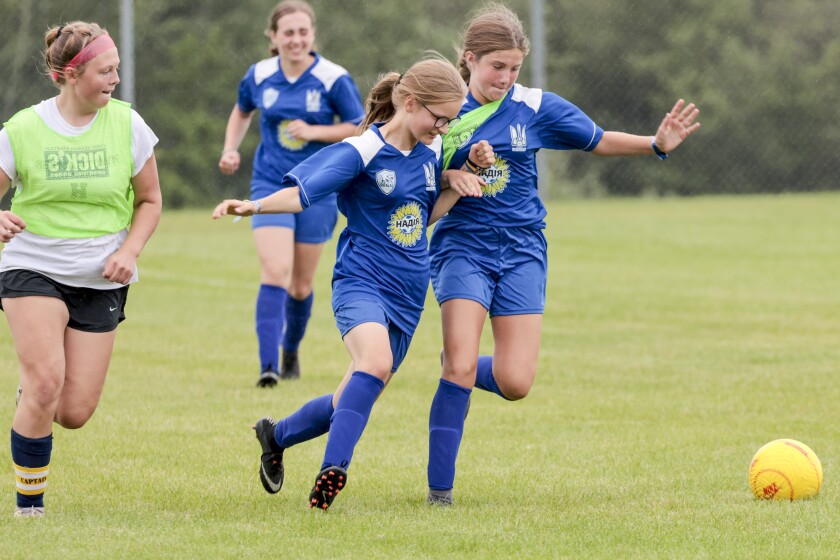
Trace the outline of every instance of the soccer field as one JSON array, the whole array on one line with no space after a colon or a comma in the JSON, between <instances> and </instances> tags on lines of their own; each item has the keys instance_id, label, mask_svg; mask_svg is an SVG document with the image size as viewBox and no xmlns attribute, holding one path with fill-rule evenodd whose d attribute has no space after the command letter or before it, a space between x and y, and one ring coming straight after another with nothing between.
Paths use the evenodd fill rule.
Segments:
<instances>
[{"instance_id":1,"label":"soccer field","mask_svg":"<svg viewBox=\"0 0 840 560\"><path fill-rule=\"evenodd\" d=\"M577 201L551 203L548 221L550 272L538 378L529 398L514 404L480 391L474 392L458 464L454 508L431 508L425 505L428 408L439 378L440 316L432 296L405 363L380 399L355 454L347 488L327 513L308 509L307 498L322 457L325 438L287 450L285 488L274 497L264 492L257 476L259 449L250 425L262 415L284 416L314 396L332 392L350 360L332 320L328 290L335 245L328 246L317 277L314 315L301 350L303 379L268 390L254 388L258 368L252 316L259 271L247 222L211 222L208 211L168 212L140 261L141 282L132 288L102 401L90 423L78 432L56 428L44 519L13 519L14 483L8 440L0 447L0 557L5 558L582 558L840 558L840 504L836 468L840 455L840 424L835 416L840 398L840 195L816 195ZM817 499L799 502L758 502L747 484L747 464L765 442L784 437L805 441L821 459L826 481ZM5 319L0 322L0 417L11 426L18 366Z\"/></svg>"}]
</instances>

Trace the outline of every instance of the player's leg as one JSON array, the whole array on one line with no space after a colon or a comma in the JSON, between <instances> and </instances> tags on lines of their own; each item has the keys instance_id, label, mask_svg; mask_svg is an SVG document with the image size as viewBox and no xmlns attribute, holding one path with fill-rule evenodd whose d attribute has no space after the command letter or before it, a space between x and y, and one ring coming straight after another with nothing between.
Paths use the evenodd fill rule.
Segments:
<instances>
[{"instance_id":1,"label":"player's leg","mask_svg":"<svg viewBox=\"0 0 840 560\"><path fill-rule=\"evenodd\" d=\"M89 332L68 328L65 332L64 344L66 361L65 380L55 415L55 422L67 429L77 429L82 427L91 417L95 411L101 396L110 362L116 336L116 329L109 332Z\"/></svg>"},{"instance_id":2,"label":"player's leg","mask_svg":"<svg viewBox=\"0 0 840 560\"><path fill-rule=\"evenodd\" d=\"M282 488L284 477L283 455L286 448L317 438L329 431L331 420L334 410L334 394L325 394L309 401L290 415L277 421L270 417L261 418L253 426L261 446L260 477L264 489L270 493L277 493ZM339 392L346 383L354 369L352 363L339 388Z\"/></svg>"},{"instance_id":3,"label":"player's leg","mask_svg":"<svg viewBox=\"0 0 840 560\"><path fill-rule=\"evenodd\" d=\"M464 428L464 422L472 388L474 384L480 339L487 312L486 308L476 301L465 299L450 299L441 304L444 346L441 379L430 409L429 428L429 460L427 472L429 488L428 502L435 504L448 505L452 503L452 490L454 483L456 460Z\"/></svg>"},{"instance_id":4,"label":"player's leg","mask_svg":"<svg viewBox=\"0 0 840 560\"><path fill-rule=\"evenodd\" d=\"M310 495L310 507L326 510L347 482L347 471L355 448L366 426L373 406L407 350L412 336L388 326L383 306L374 301L354 301L339 307L336 313L336 320L343 335L343 339L352 359L352 372L348 371L336 392L335 411L331 420L327 444L321 468Z\"/></svg>"},{"instance_id":5,"label":"player's leg","mask_svg":"<svg viewBox=\"0 0 840 560\"><path fill-rule=\"evenodd\" d=\"M300 377L300 367L298 357L298 348L304 336L310 317L314 298L313 281L324 245L332 236L337 220L338 213L335 195L331 196L295 215L295 248L294 263L286 308L286 325L283 343L283 356L280 374L281 379L295 379Z\"/></svg>"},{"instance_id":6,"label":"player's leg","mask_svg":"<svg viewBox=\"0 0 840 560\"><path fill-rule=\"evenodd\" d=\"M494 341L494 353L492 359L488 356L481 356L478 361L476 386L498 394L508 400L518 400L527 396L535 380L540 344L542 314L528 314L524 315L496 316L491 318Z\"/></svg>"},{"instance_id":7,"label":"player's leg","mask_svg":"<svg viewBox=\"0 0 840 560\"><path fill-rule=\"evenodd\" d=\"M2 302L20 364L20 384L22 391L14 417L11 434L11 448L16 480L17 500L16 515L43 515L44 498L52 448L52 424L58 404L64 381L64 333L69 317L67 308L63 301L55 297L3 297Z\"/></svg>"},{"instance_id":8,"label":"player's leg","mask_svg":"<svg viewBox=\"0 0 840 560\"><path fill-rule=\"evenodd\" d=\"M290 283L294 254L293 249L294 229L277 225L261 225L270 217L268 224L283 223L275 218L284 218L291 223L291 216L269 215L254 216L254 225L253 234L261 271L261 283L258 291L255 314L255 323L258 342L261 375L257 386L268 387L275 385L279 377L279 349L282 338L287 292Z\"/></svg>"},{"instance_id":9,"label":"player's leg","mask_svg":"<svg viewBox=\"0 0 840 560\"><path fill-rule=\"evenodd\" d=\"M286 323L283 341L283 355L280 373L281 379L295 379L300 377L300 369L298 357L298 350L305 333L310 317L314 298L313 283L318 264L324 248L324 243L308 243L294 242L294 262L288 296L286 302Z\"/></svg>"},{"instance_id":10,"label":"player's leg","mask_svg":"<svg viewBox=\"0 0 840 560\"><path fill-rule=\"evenodd\" d=\"M119 323L126 318L124 312L129 287L110 290L96 290L84 288L67 288L65 298L70 314L68 325L64 335L65 379L55 417L55 422L68 429L81 428L92 416L99 402L110 362Z\"/></svg>"},{"instance_id":11,"label":"player's leg","mask_svg":"<svg viewBox=\"0 0 840 560\"><path fill-rule=\"evenodd\" d=\"M477 363L476 387L496 394L508 400L518 400L524 398L530 390L535 379L539 350L542 318L545 302L547 255L545 239L541 231L511 229L503 231L505 250L503 257L505 263L495 287L493 299L489 309L494 337L494 356L480 356Z\"/></svg>"}]
</instances>

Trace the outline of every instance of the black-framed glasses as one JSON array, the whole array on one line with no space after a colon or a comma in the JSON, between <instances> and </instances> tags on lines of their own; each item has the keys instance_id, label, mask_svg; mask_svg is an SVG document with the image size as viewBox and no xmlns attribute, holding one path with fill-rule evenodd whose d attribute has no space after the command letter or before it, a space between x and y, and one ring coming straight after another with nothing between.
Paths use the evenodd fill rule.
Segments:
<instances>
[{"instance_id":1,"label":"black-framed glasses","mask_svg":"<svg viewBox=\"0 0 840 560\"><path fill-rule=\"evenodd\" d=\"M420 103L436 120L434 124L434 128L442 128L445 126L451 127L456 125L460 120L460 116L452 119L446 118L448 117L438 115L433 112L424 104Z\"/></svg>"}]
</instances>

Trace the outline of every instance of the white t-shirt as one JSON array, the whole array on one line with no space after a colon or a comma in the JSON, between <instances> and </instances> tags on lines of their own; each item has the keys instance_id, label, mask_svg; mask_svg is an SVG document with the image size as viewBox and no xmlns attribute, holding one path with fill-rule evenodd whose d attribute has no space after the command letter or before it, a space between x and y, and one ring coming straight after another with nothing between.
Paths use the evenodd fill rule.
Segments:
<instances>
[{"instance_id":1,"label":"white t-shirt","mask_svg":"<svg viewBox=\"0 0 840 560\"><path fill-rule=\"evenodd\" d=\"M101 276L106 259L121 246L127 235L127 230L99 237L74 239L64 238L59 239L40 236L24 230L7 243L0 259L0 272L15 269L26 269L38 272L68 286L108 289L120 288L120 284L110 282ZM140 172L151 157L158 138L138 113L131 109L131 151L134 164L134 177ZM88 130L96 120L98 114L84 127L71 126L60 114L55 97L43 101L34 107L35 111L52 130L64 136L78 136ZM0 129L0 168L12 181L13 187L19 184L14 157L6 129ZM138 279L136 268L130 283Z\"/></svg>"}]
</instances>

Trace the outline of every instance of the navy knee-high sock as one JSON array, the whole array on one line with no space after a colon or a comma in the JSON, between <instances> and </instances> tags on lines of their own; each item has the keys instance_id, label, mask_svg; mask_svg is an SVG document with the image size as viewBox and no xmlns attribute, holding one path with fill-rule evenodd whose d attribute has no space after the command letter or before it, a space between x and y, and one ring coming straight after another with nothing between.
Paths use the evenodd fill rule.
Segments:
<instances>
[{"instance_id":1,"label":"navy knee-high sock","mask_svg":"<svg viewBox=\"0 0 840 560\"><path fill-rule=\"evenodd\" d=\"M46 487L52 447L52 434L42 438L28 438L21 435L11 429L11 452L14 465L17 494L17 506L24 508L33 506L38 507L44 507L44 494Z\"/></svg>"},{"instance_id":2,"label":"navy knee-high sock","mask_svg":"<svg viewBox=\"0 0 840 560\"><path fill-rule=\"evenodd\" d=\"M256 305L255 320L261 366L262 371L268 370L279 371L279 349L283 328L287 290L281 287L261 283L258 294Z\"/></svg>"},{"instance_id":3,"label":"navy knee-high sock","mask_svg":"<svg viewBox=\"0 0 840 560\"><path fill-rule=\"evenodd\" d=\"M309 319L310 319L312 306L314 298L314 292L311 292L305 299L301 300L296 299L290 296L286 300L286 324L283 343L283 348L285 352L297 352L299 346L304 336Z\"/></svg>"},{"instance_id":4,"label":"navy knee-high sock","mask_svg":"<svg viewBox=\"0 0 840 560\"><path fill-rule=\"evenodd\" d=\"M332 417L322 469L331 466L348 467L353 454L354 449L360 438L369 418L374 403L384 387L384 382L372 375L361 371L355 371L342 392Z\"/></svg>"},{"instance_id":5,"label":"navy knee-high sock","mask_svg":"<svg viewBox=\"0 0 840 560\"><path fill-rule=\"evenodd\" d=\"M277 422L274 437L280 447L287 448L320 436L328 432L330 428L330 420L334 410L332 403L333 395L329 394L311 400L289 416Z\"/></svg>"},{"instance_id":6,"label":"navy knee-high sock","mask_svg":"<svg viewBox=\"0 0 840 560\"><path fill-rule=\"evenodd\" d=\"M455 473L455 465L464 426L464 420L470 396L472 390L451 382L441 379L431 406L429 422L429 459L427 475L430 490L448 490L453 488Z\"/></svg>"},{"instance_id":7,"label":"navy knee-high sock","mask_svg":"<svg viewBox=\"0 0 840 560\"><path fill-rule=\"evenodd\" d=\"M493 356L479 356L477 364L476 379L475 386L483 390L494 393L507 400L509 400L502 392L497 383L493 375Z\"/></svg>"}]
</instances>

